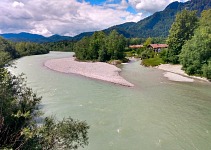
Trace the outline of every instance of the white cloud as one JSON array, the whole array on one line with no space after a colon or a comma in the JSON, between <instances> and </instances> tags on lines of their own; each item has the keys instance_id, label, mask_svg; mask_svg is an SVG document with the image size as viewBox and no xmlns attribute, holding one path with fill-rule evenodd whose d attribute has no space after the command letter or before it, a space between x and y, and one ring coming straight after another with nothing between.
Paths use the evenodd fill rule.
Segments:
<instances>
[{"instance_id":1,"label":"white cloud","mask_svg":"<svg viewBox=\"0 0 211 150\"><path fill-rule=\"evenodd\" d=\"M142 11L150 13L154 13L154 12L163 10L167 5L175 1L176 0L128 0L129 4L138 11ZM183 2L188 1L186 0L178 0L176 1Z\"/></svg>"},{"instance_id":2,"label":"white cloud","mask_svg":"<svg viewBox=\"0 0 211 150\"><path fill-rule=\"evenodd\" d=\"M14 1L12 5L14 7L24 7L24 4L21 2Z\"/></svg>"},{"instance_id":3,"label":"white cloud","mask_svg":"<svg viewBox=\"0 0 211 150\"><path fill-rule=\"evenodd\" d=\"M144 17L143 13L138 13L134 16L135 15L130 15L126 17L126 22L137 22L144 18Z\"/></svg>"},{"instance_id":4,"label":"white cloud","mask_svg":"<svg viewBox=\"0 0 211 150\"><path fill-rule=\"evenodd\" d=\"M127 1L125 0L121 0L120 3L114 3L114 0L107 0L104 5L106 7L117 9L123 9L123 10L127 9L129 5Z\"/></svg>"},{"instance_id":5,"label":"white cloud","mask_svg":"<svg viewBox=\"0 0 211 150\"><path fill-rule=\"evenodd\" d=\"M128 5L126 0L122 0L115 8L113 8L106 6L98 6L96 5L92 6L91 4L84 1L80 2L76 0L50 0L21 0L17 1L5 0L0 0L0 29L4 32L18 32L22 31L40 34L47 36L54 34L68 35L73 36L82 32L101 30L109 27L115 25L123 23L127 21L139 21L143 15L139 14L132 14L126 11L127 5Z\"/></svg>"},{"instance_id":6,"label":"white cloud","mask_svg":"<svg viewBox=\"0 0 211 150\"><path fill-rule=\"evenodd\" d=\"M43 35L47 36L51 36L52 34L52 33L48 31L48 30L44 25L40 24L35 24L34 27L34 29L30 30L32 32L30 33Z\"/></svg>"},{"instance_id":7,"label":"white cloud","mask_svg":"<svg viewBox=\"0 0 211 150\"><path fill-rule=\"evenodd\" d=\"M100 30L110 27L114 25L121 24L125 22L136 22L142 19L145 15L141 10L138 14L134 14L127 11L126 10L130 4L137 9L142 9L148 11L153 10L149 4L153 4L153 6L158 8L163 7L168 3L174 0L167 0L168 2L164 0L128 0L119 0L118 2L115 0L107 0L104 4L100 5L92 5L84 0L79 1L75 0L23 0L14 1L10 0L0 0L0 31L4 33L13 32L28 32L40 34L47 36L54 34L67 35L73 36L83 32L93 31Z\"/></svg>"}]
</instances>

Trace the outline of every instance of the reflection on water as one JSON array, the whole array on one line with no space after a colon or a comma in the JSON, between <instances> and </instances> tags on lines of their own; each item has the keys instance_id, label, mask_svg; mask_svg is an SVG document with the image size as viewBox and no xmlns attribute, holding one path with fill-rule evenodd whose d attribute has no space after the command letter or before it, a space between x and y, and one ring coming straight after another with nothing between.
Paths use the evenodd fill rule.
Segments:
<instances>
[{"instance_id":1,"label":"reflection on water","mask_svg":"<svg viewBox=\"0 0 211 150\"><path fill-rule=\"evenodd\" d=\"M45 115L54 115L59 119L70 116L82 120L86 120L91 128L89 131L89 146L83 149L90 150L144 150L179 150L183 149L188 150L211 150L211 84L201 81L196 81L192 83L182 83L170 81L163 77L163 71L150 68L141 67L139 62L135 62L123 65L121 75L126 79L135 85L136 87L130 88L117 85L72 74L63 74L48 69L43 66L43 62L48 59L66 57L72 55L72 53L52 52L46 55L24 57L16 61L17 69L10 68L15 74L26 73L28 85L41 96L43 96L42 103Z\"/></svg>"}]
</instances>

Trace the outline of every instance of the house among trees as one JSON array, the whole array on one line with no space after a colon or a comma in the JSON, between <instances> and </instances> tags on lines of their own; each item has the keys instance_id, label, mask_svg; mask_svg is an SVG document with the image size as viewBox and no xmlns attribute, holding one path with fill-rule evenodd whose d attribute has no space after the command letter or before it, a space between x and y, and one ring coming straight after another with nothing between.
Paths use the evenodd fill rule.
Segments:
<instances>
[{"instance_id":1,"label":"house among trees","mask_svg":"<svg viewBox=\"0 0 211 150\"><path fill-rule=\"evenodd\" d=\"M161 52L162 49L167 48L168 48L168 45L166 44L151 44L147 47L150 49L153 49L154 51L155 52L159 52L157 53Z\"/></svg>"}]
</instances>

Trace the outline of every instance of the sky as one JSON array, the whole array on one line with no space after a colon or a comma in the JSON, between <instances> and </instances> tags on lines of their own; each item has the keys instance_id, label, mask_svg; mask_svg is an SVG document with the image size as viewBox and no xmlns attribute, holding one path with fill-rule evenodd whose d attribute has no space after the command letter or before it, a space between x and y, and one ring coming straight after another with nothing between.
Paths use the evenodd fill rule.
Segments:
<instances>
[{"instance_id":1,"label":"sky","mask_svg":"<svg viewBox=\"0 0 211 150\"><path fill-rule=\"evenodd\" d=\"M50 36L56 34L68 36L74 36L79 34L83 32L96 31L105 29L115 25L121 24L127 22L137 22L155 12L163 10L166 6L175 0L0 0L0 33L15 33L26 32L35 34L39 34L45 36ZM176 0L182 2L186 2L188 0Z\"/></svg>"}]
</instances>

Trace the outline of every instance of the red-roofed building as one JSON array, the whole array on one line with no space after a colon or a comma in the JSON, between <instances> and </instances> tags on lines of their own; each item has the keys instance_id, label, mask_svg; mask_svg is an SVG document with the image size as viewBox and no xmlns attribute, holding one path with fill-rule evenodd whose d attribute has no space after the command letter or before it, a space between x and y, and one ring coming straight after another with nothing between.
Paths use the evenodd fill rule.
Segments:
<instances>
[{"instance_id":1,"label":"red-roofed building","mask_svg":"<svg viewBox=\"0 0 211 150\"><path fill-rule=\"evenodd\" d=\"M154 50L154 52L159 52L162 50L160 49L167 48L168 48L168 45L166 44L151 44L147 47Z\"/></svg>"}]
</instances>

